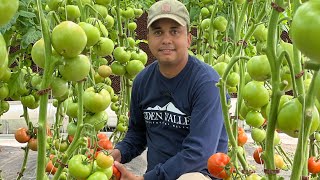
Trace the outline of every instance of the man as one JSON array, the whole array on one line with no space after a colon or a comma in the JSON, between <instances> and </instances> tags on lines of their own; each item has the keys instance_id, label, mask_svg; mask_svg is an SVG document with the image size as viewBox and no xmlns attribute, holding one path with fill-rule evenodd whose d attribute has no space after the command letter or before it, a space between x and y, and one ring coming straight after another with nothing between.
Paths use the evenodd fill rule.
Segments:
<instances>
[{"instance_id":1,"label":"man","mask_svg":"<svg viewBox=\"0 0 320 180\"><path fill-rule=\"evenodd\" d=\"M111 153L115 160L115 165L121 173L121 180L129 179L162 180L185 180L212 179L207 170L207 159L216 152L227 152L228 138L224 126L219 94L219 89L215 86L219 80L219 76L212 67L187 54L191 43L191 35L188 30L190 23L188 11L182 3L176 0L161 0L150 7L147 24L148 32L148 42L150 50L157 60L148 66L135 78L132 89L132 98L131 102L129 128L124 140L116 145L115 149ZM123 165L117 162L125 163L130 161L144 151L147 146L147 172L142 176L137 176L125 169Z\"/></svg>"}]
</instances>

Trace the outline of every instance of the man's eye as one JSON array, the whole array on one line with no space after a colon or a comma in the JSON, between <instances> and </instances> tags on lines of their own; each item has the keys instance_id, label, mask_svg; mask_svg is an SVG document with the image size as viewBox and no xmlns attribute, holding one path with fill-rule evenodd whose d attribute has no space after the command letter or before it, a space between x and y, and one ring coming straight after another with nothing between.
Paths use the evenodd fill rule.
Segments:
<instances>
[{"instance_id":1,"label":"man's eye","mask_svg":"<svg viewBox=\"0 0 320 180\"><path fill-rule=\"evenodd\" d=\"M161 31L155 31L154 34L157 35L161 35Z\"/></svg>"}]
</instances>

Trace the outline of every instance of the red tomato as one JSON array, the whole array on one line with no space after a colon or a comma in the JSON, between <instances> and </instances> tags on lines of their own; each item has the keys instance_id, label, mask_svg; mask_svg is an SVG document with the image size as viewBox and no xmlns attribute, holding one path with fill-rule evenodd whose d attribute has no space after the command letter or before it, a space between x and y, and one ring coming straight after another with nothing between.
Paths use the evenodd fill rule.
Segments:
<instances>
[{"instance_id":1,"label":"red tomato","mask_svg":"<svg viewBox=\"0 0 320 180\"><path fill-rule=\"evenodd\" d=\"M25 143L29 141L31 137L30 136L27 131L29 131L25 128L20 128L16 131L15 135L15 139L20 143Z\"/></svg>"},{"instance_id":2,"label":"red tomato","mask_svg":"<svg viewBox=\"0 0 320 180\"><path fill-rule=\"evenodd\" d=\"M107 135L104 133L101 132L97 134L98 141L99 140L104 139L108 139Z\"/></svg>"},{"instance_id":3,"label":"red tomato","mask_svg":"<svg viewBox=\"0 0 320 180\"><path fill-rule=\"evenodd\" d=\"M50 159L46 166L45 172L47 172L54 175L56 173L57 169L56 166L55 168L51 160Z\"/></svg>"},{"instance_id":4,"label":"red tomato","mask_svg":"<svg viewBox=\"0 0 320 180\"><path fill-rule=\"evenodd\" d=\"M112 167L113 169L113 176L116 180L120 180L121 176L121 172L117 169L117 167L113 165Z\"/></svg>"},{"instance_id":5,"label":"red tomato","mask_svg":"<svg viewBox=\"0 0 320 180\"><path fill-rule=\"evenodd\" d=\"M316 174L320 172L320 160L315 158L316 157L312 156L308 159L308 171L313 174Z\"/></svg>"},{"instance_id":6,"label":"red tomato","mask_svg":"<svg viewBox=\"0 0 320 180\"><path fill-rule=\"evenodd\" d=\"M246 134L247 133L242 132L238 132L238 140L237 140L238 142L238 146L242 146L247 142L248 138Z\"/></svg>"},{"instance_id":7,"label":"red tomato","mask_svg":"<svg viewBox=\"0 0 320 180\"><path fill-rule=\"evenodd\" d=\"M261 164L265 163L264 162L261 157L261 154L263 151L261 147L260 147L256 148L256 149L253 154L253 157L256 163Z\"/></svg>"},{"instance_id":8,"label":"red tomato","mask_svg":"<svg viewBox=\"0 0 320 180\"><path fill-rule=\"evenodd\" d=\"M108 139L102 139L98 141L98 150L103 150L101 149L105 150L109 150L113 149L113 146L110 140Z\"/></svg>"},{"instance_id":9,"label":"red tomato","mask_svg":"<svg viewBox=\"0 0 320 180\"><path fill-rule=\"evenodd\" d=\"M208 170L212 176L213 176L216 178L228 178L233 171L234 167L232 165L230 161L230 157L226 154L222 153L216 153L209 157L207 164Z\"/></svg>"},{"instance_id":10,"label":"red tomato","mask_svg":"<svg viewBox=\"0 0 320 180\"><path fill-rule=\"evenodd\" d=\"M31 150L36 151L37 151L37 139L33 138L31 138L28 142L28 146Z\"/></svg>"}]
</instances>

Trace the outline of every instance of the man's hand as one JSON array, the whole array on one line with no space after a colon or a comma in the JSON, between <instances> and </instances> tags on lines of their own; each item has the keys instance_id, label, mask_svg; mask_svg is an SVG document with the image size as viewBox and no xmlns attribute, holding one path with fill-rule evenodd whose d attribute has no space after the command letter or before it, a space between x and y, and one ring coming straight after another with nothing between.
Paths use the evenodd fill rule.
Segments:
<instances>
[{"instance_id":1,"label":"man's hand","mask_svg":"<svg viewBox=\"0 0 320 180\"><path fill-rule=\"evenodd\" d=\"M114 162L115 161L121 162L121 154L119 150L118 149L114 149L112 150L107 151L111 154L110 155L114 158Z\"/></svg>"},{"instance_id":2,"label":"man's hand","mask_svg":"<svg viewBox=\"0 0 320 180\"><path fill-rule=\"evenodd\" d=\"M121 172L121 175L120 180L144 180L143 176L137 176L131 172L126 169L123 164L120 163L116 161L115 160L114 164L117 169Z\"/></svg>"}]
</instances>

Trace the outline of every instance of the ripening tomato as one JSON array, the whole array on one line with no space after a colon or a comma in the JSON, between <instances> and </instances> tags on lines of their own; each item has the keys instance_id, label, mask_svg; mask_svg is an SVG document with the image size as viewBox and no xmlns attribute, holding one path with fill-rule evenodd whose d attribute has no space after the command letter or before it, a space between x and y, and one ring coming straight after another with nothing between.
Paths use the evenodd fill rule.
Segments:
<instances>
[{"instance_id":1,"label":"ripening tomato","mask_svg":"<svg viewBox=\"0 0 320 180\"><path fill-rule=\"evenodd\" d=\"M15 14L17 12L19 5L19 0L0 0L0 26L2 26L8 23Z\"/></svg>"},{"instance_id":2,"label":"ripening tomato","mask_svg":"<svg viewBox=\"0 0 320 180\"><path fill-rule=\"evenodd\" d=\"M28 145L27 146L33 151L37 151L37 143L38 145L37 140L36 138L32 138L28 141Z\"/></svg>"},{"instance_id":3,"label":"ripening tomato","mask_svg":"<svg viewBox=\"0 0 320 180\"><path fill-rule=\"evenodd\" d=\"M104 168L102 169L108 168L112 166L114 161L114 158L110 155L105 154L103 151L100 151L97 156L96 159L97 165L102 168Z\"/></svg>"},{"instance_id":4,"label":"ripening tomato","mask_svg":"<svg viewBox=\"0 0 320 180\"><path fill-rule=\"evenodd\" d=\"M207 164L208 170L213 177L218 178L228 178L231 174L232 173L234 168L230 161L230 157L226 154L222 153L216 153L209 157Z\"/></svg>"},{"instance_id":5,"label":"ripening tomato","mask_svg":"<svg viewBox=\"0 0 320 180\"><path fill-rule=\"evenodd\" d=\"M15 139L20 143L25 143L29 141L31 137L28 133L28 130L25 128L19 128L15 133Z\"/></svg>"}]
</instances>

